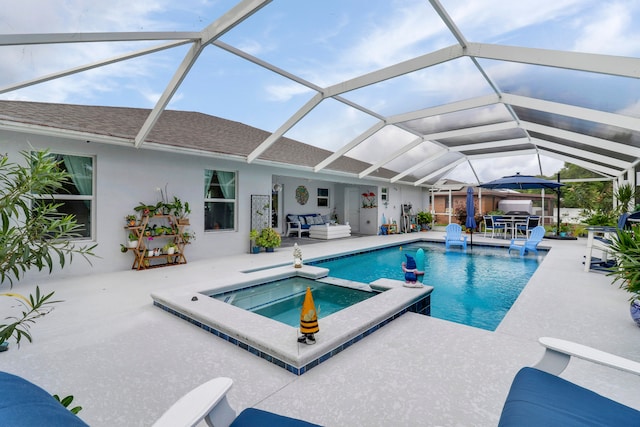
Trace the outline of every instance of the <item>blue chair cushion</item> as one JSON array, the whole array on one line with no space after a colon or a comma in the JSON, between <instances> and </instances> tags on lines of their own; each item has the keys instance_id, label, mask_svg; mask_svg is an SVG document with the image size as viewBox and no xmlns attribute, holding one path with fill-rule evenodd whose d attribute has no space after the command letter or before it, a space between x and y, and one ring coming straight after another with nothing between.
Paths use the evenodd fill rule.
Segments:
<instances>
[{"instance_id":1,"label":"blue chair cushion","mask_svg":"<svg viewBox=\"0 0 640 427\"><path fill-rule=\"evenodd\" d=\"M230 427L295 427L320 427L319 425L300 420L253 408L247 408L240 413L233 422Z\"/></svg>"},{"instance_id":2,"label":"blue chair cushion","mask_svg":"<svg viewBox=\"0 0 640 427\"><path fill-rule=\"evenodd\" d=\"M0 424L4 426L21 427L45 426L50 427L74 427L78 426L89 427L81 419L72 413L43 389L20 377L4 372L0 372Z\"/></svg>"},{"instance_id":3,"label":"blue chair cushion","mask_svg":"<svg viewBox=\"0 0 640 427\"><path fill-rule=\"evenodd\" d=\"M631 425L638 422L640 418L640 411L630 408L556 376L534 368L522 368L514 379L501 415L499 426L537 427L542 426L561 426L565 427L580 426L616 426Z\"/></svg>"}]
</instances>

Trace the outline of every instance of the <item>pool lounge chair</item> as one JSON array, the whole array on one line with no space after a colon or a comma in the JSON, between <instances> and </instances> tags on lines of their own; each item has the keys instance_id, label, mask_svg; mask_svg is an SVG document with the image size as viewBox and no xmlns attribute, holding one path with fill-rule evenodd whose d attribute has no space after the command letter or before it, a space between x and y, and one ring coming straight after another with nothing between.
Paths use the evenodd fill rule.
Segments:
<instances>
[{"instance_id":1,"label":"pool lounge chair","mask_svg":"<svg viewBox=\"0 0 640 427\"><path fill-rule=\"evenodd\" d=\"M537 253L537 246L542 240L544 236L546 231L543 226L537 226L532 230L529 238L516 238L512 239L508 250L509 254L512 249L520 251L520 256L524 256L528 251Z\"/></svg>"},{"instance_id":2,"label":"pool lounge chair","mask_svg":"<svg viewBox=\"0 0 640 427\"><path fill-rule=\"evenodd\" d=\"M580 426L616 426L636 424L640 418L640 411L621 404L587 389L559 377L570 361L571 356L630 373L640 375L640 363L617 356L582 345L559 339L544 337L538 340L546 349L544 356L535 366L522 368L514 378L500 417L498 427L561 426L565 427Z\"/></svg>"},{"instance_id":3,"label":"pool lounge chair","mask_svg":"<svg viewBox=\"0 0 640 427\"><path fill-rule=\"evenodd\" d=\"M446 229L445 242L445 246L448 251L451 245L460 246L464 249L466 249L467 241L467 236L462 236L462 227L458 224L452 223L447 225Z\"/></svg>"}]
</instances>

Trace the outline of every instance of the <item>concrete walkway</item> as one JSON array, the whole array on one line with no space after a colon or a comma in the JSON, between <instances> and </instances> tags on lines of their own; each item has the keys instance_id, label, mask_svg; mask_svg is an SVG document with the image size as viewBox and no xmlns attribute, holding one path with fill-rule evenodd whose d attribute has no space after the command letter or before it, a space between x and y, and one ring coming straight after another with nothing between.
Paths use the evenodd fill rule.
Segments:
<instances>
[{"instance_id":1,"label":"concrete walkway","mask_svg":"<svg viewBox=\"0 0 640 427\"><path fill-rule=\"evenodd\" d=\"M629 319L628 296L602 274L581 271L586 240L542 242L552 248L498 329L491 332L410 313L405 315L300 377L289 373L152 306L149 293L221 275L231 275L247 269L292 262L291 248L282 248L271 254L241 255L150 271L129 271L38 283L44 291L56 290L56 298L65 301L32 328L34 341L0 354L0 368L32 380L54 394L75 394L77 404L83 406L80 416L92 426L148 426L183 394L212 377L227 376L235 380L228 399L237 410L252 406L330 426L495 426L511 381L518 368L535 363L544 351L536 341L539 336L553 336L576 341L640 361L640 329ZM640 383L636 377L576 360L562 376L640 410ZM341 239L303 246L305 259L424 237L443 240L439 232ZM14 291L28 293L35 285L21 283ZM474 235L474 242L507 243ZM1 312L7 313L7 301L2 301Z\"/></svg>"}]
</instances>

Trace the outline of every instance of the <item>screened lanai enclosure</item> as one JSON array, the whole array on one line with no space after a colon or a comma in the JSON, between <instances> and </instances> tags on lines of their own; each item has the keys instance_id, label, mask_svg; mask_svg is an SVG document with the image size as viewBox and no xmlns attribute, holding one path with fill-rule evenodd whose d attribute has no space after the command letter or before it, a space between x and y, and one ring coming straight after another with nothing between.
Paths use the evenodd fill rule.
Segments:
<instances>
[{"instance_id":1,"label":"screened lanai enclosure","mask_svg":"<svg viewBox=\"0 0 640 427\"><path fill-rule=\"evenodd\" d=\"M367 166L341 173L362 178L377 173L380 180L430 187L447 178L477 184L514 173L551 175L567 162L586 168L602 179L635 183L640 149L640 34L640 1L541 0L533 1L473 0L390 1L386 0L326 0L134 2L45 1L25 0L5 8L0 39L0 95L2 99L88 105L136 107L152 109L129 144L143 148L164 109L202 112L266 130L269 135L245 157L247 163L260 163L269 149L289 138L328 150L328 155L298 167L313 171L332 171L344 156L365 162ZM21 126L0 110L0 128L19 131Z\"/></svg>"}]
</instances>

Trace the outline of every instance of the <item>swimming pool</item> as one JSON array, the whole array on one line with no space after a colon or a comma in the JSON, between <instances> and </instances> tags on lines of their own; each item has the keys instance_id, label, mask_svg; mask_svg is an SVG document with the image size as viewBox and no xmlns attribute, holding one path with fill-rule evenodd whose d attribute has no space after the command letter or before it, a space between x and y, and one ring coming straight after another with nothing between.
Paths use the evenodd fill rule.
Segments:
<instances>
[{"instance_id":1,"label":"swimming pool","mask_svg":"<svg viewBox=\"0 0 640 427\"><path fill-rule=\"evenodd\" d=\"M307 287L311 288L318 319L323 318L374 296L378 292L355 289L329 284L303 277L295 276L292 277L236 290L211 295L211 297L246 310L281 322L290 326L297 327L300 323L300 313Z\"/></svg>"},{"instance_id":2,"label":"swimming pool","mask_svg":"<svg viewBox=\"0 0 640 427\"><path fill-rule=\"evenodd\" d=\"M401 262L406 260L405 254L415 255L418 248L425 250L425 274L422 283L434 286L431 303L431 316L492 331L496 329L536 269L545 252L541 251L539 257L528 257L510 256L505 249L478 245L465 251L457 250L445 251L444 244L422 242L413 244L388 248L312 263L317 266L328 268L331 276L368 283L383 278L403 280Z\"/></svg>"}]
</instances>

